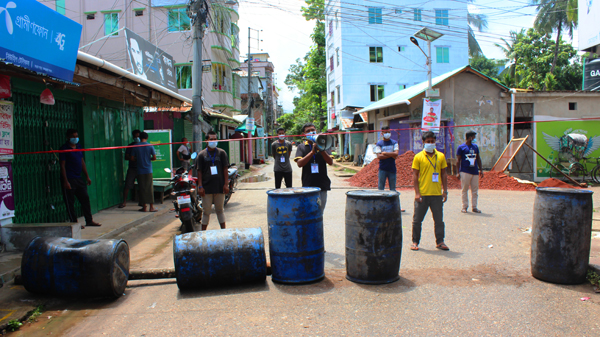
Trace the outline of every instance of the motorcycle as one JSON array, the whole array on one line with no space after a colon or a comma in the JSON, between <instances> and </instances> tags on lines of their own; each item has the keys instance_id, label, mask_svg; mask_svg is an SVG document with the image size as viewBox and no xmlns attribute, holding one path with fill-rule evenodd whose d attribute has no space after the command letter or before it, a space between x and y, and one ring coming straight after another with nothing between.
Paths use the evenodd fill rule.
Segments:
<instances>
[{"instance_id":1,"label":"motorcycle","mask_svg":"<svg viewBox=\"0 0 600 337\"><path fill-rule=\"evenodd\" d=\"M196 191L197 185L197 179L190 174L191 168L187 171L182 167L176 169L175 174L171 181L174 185L171 195L178 197L173 202L176 214L182 223L182 232L186 233L195 231L194 226L195 223L200 223L201 221L203 210L201 206L201 200ZM190 159L195 159L197 153L193 153ZM171 169L165 168L166 172L172 173Z\"/></svg>"},{"instance_id":2,"label":"motorcycle","mask_svg":"<svg viewBox=\"0 0 600 337\"><path fill-rule=\"evenodd\" d=\"M238 181L239 175L237 167L235 167L235 164L230 164L228 170L229 178L228 182L229 186L229 193L225 195L224 206L227 204L231 197L234 192L234 189L237 188Z\"/></svg>"}]
</instances>

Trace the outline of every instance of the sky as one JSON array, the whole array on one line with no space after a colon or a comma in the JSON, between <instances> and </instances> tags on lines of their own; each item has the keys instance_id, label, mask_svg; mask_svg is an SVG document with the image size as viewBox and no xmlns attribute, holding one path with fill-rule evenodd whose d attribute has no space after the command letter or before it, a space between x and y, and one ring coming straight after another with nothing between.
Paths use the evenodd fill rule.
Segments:
<instances>
[{"instance_id":1,"label":"sky","mask_svg":"<svg viewBox=\"0 0 600 337\"><path fill-rule=\"evenodd\" d=\"M293 112L293 98L298 93L290 91L284 83L290 65L294 64L297 58L302 58L309 50L312 44L310 37L314 26L314 22L308 22L301 15L300 8L305 4L303 0L239 0L239 13L240 41L241 59L245 59L248 49L248 27L252 28L251 37L251 53L255 53L260 51L269 53L270 61L274 64L276 76L276 84L281 90L278 104L282 104L285 112ZM469 12L487 15L488 27L484 32L476 32L476 36L486 57L491 58L504 58L503 51L494 44L503 44L501 38L509 39L509 32L532 27L535 17L535 6L530 5L528 0L474 0L473 4L469 4ZM577 48L577 32L575 32L573 46ZM420 1L402 1L408 4L412 3L416 4ZM568 42L572 42L566 34L563 39Z\"/></svg>"}]
</instances>

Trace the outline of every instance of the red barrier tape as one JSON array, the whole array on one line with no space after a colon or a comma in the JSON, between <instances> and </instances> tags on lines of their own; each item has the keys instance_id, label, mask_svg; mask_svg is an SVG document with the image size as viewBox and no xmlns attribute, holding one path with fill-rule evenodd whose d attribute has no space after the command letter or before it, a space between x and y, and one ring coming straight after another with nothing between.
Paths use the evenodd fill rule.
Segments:
<instances>
[{"instance_id":1,"label":"red barrier tape","mask_svg":"<svg viewBox=\"0 0 600 337\"><path fill-rule=\"evenodd\" d=\"M149 146L171 145L186 144L183 142L174 142L170 143L145 144L143 145L119 146L83 149L55 150L45 151L27 152L15 153L12 155L43 154L77 152L81 152L122 149ZM550 122L580 121L595 120L600 120L600 117L591 117L587 118L577 118L556 120L534 121L528 121L511 123L515 125L522 124L528 124ZM508 125L512 124L508 122L506 123L493 123L475 124L446 126L440 126L439 129L447 129L471 127L484 126L493 126ZM257 137L233 139L218 140L219 142L244 141L262 139L278 139L278 136L267 136L265 137ZM382 130L363 130L359 131L342 132L345 134L348 133L376 133ZM412 128L390 129L389 131L421 130L421 127ZM285 135L286 138L293 137L303 137L306 135ZM334 132L332 133L321 133L325 135L337 135L341 132ZM187 143L205 143L209 141L200 141L196 142L190 141Z\"/></svg>"}]
</instances>

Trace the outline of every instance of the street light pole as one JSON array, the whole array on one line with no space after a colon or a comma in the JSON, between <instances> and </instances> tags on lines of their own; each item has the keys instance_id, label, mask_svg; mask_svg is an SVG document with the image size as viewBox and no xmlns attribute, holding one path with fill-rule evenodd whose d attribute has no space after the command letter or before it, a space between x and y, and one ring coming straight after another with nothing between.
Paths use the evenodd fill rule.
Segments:
<instances>
[{"instance_id":1,"label":"street light pole","mask_svg":"<svg viewBox=\"0 0 600 337\"><path fill-rule=\"evenodd\" d=\"M427 63L428 65L428 96L432 89L432 68L431 49L431 41L429 40L427 41L428 49Z\"/></svg>"},{"instance_id":2,"label":"street light pole","mask_svg":"<svg viewBox=\"0 0 600 337\"><path fill-rule=\"evenodd\" d=\"M192 21L193 27L193 46L192 83L192 113L193 135L193 151L197 152L201 150L202 132L200 118L202 115L202 47L203 31L208 11L205 0L192 0L188 6L188 15Z\"/></svg>"},{"instance_id":3,"label":"street light pole","mask_svg":"<svg viewBox=\"0 0 600 337\"><path fill-rule=\"evenodd\" d=\"M423 28L413 35L414 37L410 37L410 41L417 46L426 57L427 58L428 74L428 89L425 95L429 98L432 93L432 70L431 47L431 43L444 35L444 34L434 31L428 28ZM423 51L419 45L415 37L422 39L427 42L428 50L428 55Z\"/></svg>"}]
</instances>

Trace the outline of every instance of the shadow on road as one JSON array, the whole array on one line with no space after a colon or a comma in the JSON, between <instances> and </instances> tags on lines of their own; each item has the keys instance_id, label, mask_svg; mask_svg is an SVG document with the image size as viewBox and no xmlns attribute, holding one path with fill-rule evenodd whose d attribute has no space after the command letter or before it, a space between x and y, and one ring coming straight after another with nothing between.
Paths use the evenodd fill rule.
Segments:
<instances>
[{"instance_id":1,"label":"shadow on road","mask_svg":"<svg viewBox=\"0 0 600 337\"><path fill-rule=\"evenodd\" d=\"M190 299L206 297L211 297L227 295L238 294L252 293L263 292L268 292L270 289L269 285L267 281L261 283L257 283L240 285L217 287L212 287L204 289L198 290L189 290L179 291L177 295L177 300L184 299Z\"/></svg>"},{"instance_id":2,"label":"shadow on road","mask_svg":"<svg viewBox=\"0 0 600 337\"><path fill-rule=\"evenodd\" d=\"M452 251L432 250L428 250L423 248L419 248L419 252L421 252L426 254L444 257L453 259L457 259L461 257L464 253Z\"/></svg>"},{"instance_id":3,"label":"shadow on road","mask_svg":"<svg viewBox=\"0 0 600 337\"><path fill-rule=\"evenodd\" d=\"M417 285L412 281L404 277L400 277L398 281L388 284L375 284L377 285L363 284L355 283L356 285L365 290L377 293L405 293L414 290Z\"/></svg>"},{"instance_id":4,"label":"shadow on road","mask_svg":"<svg viewBox=\"0 0 600 337\"><path fill-rule=\"evenodd\" d=\"M300 295L313 295L322 294L330 291L335 288L334 282L331 277L333 277L326 275L322 280L307 284L292 285L273 283L275 287L280 291L287 294Z\"/></svg>"}]
</instances>

